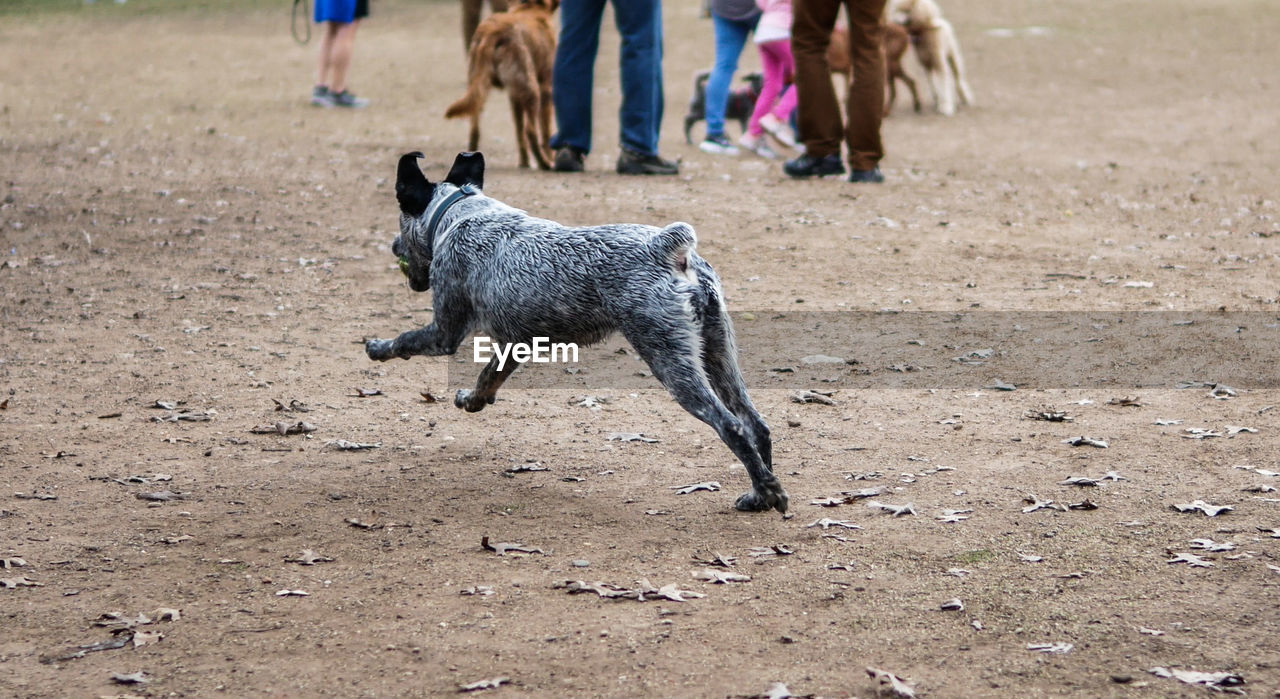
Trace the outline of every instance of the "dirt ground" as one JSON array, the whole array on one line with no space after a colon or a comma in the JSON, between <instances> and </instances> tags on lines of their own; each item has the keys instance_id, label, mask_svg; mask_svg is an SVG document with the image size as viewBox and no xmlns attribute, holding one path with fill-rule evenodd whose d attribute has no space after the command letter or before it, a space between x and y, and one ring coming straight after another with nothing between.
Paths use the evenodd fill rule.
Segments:
<instances>
[{"instance_id":1,"label":"dirt ground","mask_svg":"<svg viewBox=\"0 0 1280 699\"><path fill-rule=\"evenodd\" d=\"M721 442L655 385L593 389L597 410L574 388L529 388L559 367L522 369L489 409L473 415L421 396L450 394L449 359L373 364L358 343L429 322L430 296L409 293L388 249L398 224L392 184L398 154L421 148L428 175L439 179L466 140L466 124L439 116L465 83L455 4L378 0L359 38L351 83L374 106L358 113L309 107L315 47L292 42L285 8L154 12L136 3L6 15L0 23L0 243L0 633L0 696L438 696L479 680L508 679L482 696L729 696L762 694L781 681L796 695L874 696L868 665L905 677L921 696L1201 696L1211 691L1150 673L1155 667L1239 675L1251 696L1280 696L1280 519L1277 384L1266 368L1213 397L1228 339L1187 337L1167 351L1204 362L1190 389L1166 380L1082 381L1045 355L1015 392L992 388L1014 353L1003 344L968 377L930 383L975 345L891 342L914 367L912 388L886 387L899 372L858 343L819 349L857 364L806 364L802 338L767 330L799 310L839 325L875 311L1000 314L1205 311L1241 321L1238 336L1261 352L1280 315L1276 47L1280 16L1265 0L948 1L978 103L950 119L900 106L884 126L886 185L787 181L774 161L714 158L684 143L680 127L693 73L711 63L711 27L692 2L667 2L665 155L682 159L679 178L633 180L616 176L617 33L606 28L596 80L596 145L581 176L517 170L505 99L496 92L483 121L489 195L565 224L691 221L740 321L745 366L770 358L752 396L773 427L776 470L792 496L792 518L733 511L747 477ZM566 580L634 587L638 580L706 595L681 602L569 594ZM828 509L810 503L866 487L916 513L895 517L857 501ZM718 553L751 581L715 585L695 578ZM1026 494L1098 509L1024 511ZM827 387L835 405L793 403L795 391ZM1172 508L1195 500L1235 509L1213 518ZM481 537L543 549L531 555L484 550ZM1124 478L1086 489L1061 482L1110 472ZM311 425L309 435L257 434L257 426ZM1092 345L1103 358L1124 355L1124 335ZM1071 423L1030 420L1045 405L1069 414ZM673 487L710 481L724 489L679 494ZM1083 435L1108 442L1107 449L1062 443ZM111 675L139 672L147 684L122 686ZM609 441L617 433L643 433L658 442ZM1072 644L1068 652L1035 652L1033 644ZM127 647L94 651L80 647L115 640ZM861 528L810 526L825 517ZM1208 564L1169 563L1188 552ZM338 440L380 446L350 452ZM549 470L507 473L532 461Z\"/></svg>"}]
</instances>

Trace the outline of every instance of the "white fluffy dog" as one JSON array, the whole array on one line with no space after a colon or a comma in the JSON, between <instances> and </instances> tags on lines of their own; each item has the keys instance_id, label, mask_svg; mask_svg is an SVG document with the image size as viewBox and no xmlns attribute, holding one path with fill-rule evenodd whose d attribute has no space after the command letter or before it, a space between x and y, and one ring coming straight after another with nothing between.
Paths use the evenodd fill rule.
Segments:
<instances>
[{"instance_id":1,"label":"white fluffy dog","mask_svg":"<svg viewBox=\"0 0 1280 699\"><path fill-rule=\"evenodd\" d=\"M911 36L917 57L926 72L937 110L941 114L949 116L955 113L958 93L959 101L967 106L973 106L972 93L966 80L963 60L952 25L944 18L938 5L932 0L891 0L886 10L889 19L903 26Z\"/></svg>"}]
</instances>

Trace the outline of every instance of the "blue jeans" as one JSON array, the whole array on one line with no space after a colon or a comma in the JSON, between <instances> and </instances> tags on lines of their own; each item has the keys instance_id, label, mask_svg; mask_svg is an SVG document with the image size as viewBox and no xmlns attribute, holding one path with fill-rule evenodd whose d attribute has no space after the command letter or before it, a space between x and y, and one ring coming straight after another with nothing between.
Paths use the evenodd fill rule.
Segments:
<instances>
[{"instance_id":1,"label":"blue jeans","mask_svg":"<svg viewBox=\"0 0 1280 699\"><path fill-rule=\"evenodd\" d=\"M662 65L663 31L660 0L613 0L616 26L621 36L620 66L622 89L622 101L620 109L620 141L623 148L645 155L656 155L664 106ZM558 133L551 139L552 149L572 147L584 153L590 152L592 144L592 99L594 87L594 65L597 57L603 12L606 0L563 0L560 7L561 28L553 73L553 95Z\"/></svg>"},{"instance_id":2,"label":"blue jeans","mask_svg":"<svg viewBox=\"0 0 1280 699\"><path fill-rule=\"evenodd\" d=\"M740 55L744 47L750 32L754 30L759 19L759 14L749 20L731 20L722 17L712 12L715 46L715 63L707 83L705 98L706 132L708 137L724 134L725 116L732 78L738 67Z\"/></svg>"}]
</instances>

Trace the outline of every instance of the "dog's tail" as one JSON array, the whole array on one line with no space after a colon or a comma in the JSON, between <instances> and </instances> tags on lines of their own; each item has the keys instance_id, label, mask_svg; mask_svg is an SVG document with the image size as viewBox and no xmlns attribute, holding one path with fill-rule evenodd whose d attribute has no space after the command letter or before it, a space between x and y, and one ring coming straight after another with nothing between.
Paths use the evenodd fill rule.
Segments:
<instances>
[{"instance_id":1,"label":"dog's tail","mask_svg":"<svg viewBox=\"0 0 1280 699\"><path fill-rule=\"evenodd\" d=\"M464 95L448 107L445 113L445 118L456 118L478 114L483 108L493 81L492 73L494 64L493 55L499 41L502 37L492 32L478 32L474 35L469 53L469 66L468 85Z\"/></svg>"},{"instance_id":2,"label":"dog's tail","mask_svg":"<svg viewBox=\"0 0 1280 699\"><path fill-rule=\"evenodd\" d=\"M691 267L690 253L696 246L697 241L696 232L690 224L682 222L675 222L660 230L650 241L650 246L656 256L668 265L670 269L679 276L694 281L696 276Z\"/></svg>"}]
</instances>

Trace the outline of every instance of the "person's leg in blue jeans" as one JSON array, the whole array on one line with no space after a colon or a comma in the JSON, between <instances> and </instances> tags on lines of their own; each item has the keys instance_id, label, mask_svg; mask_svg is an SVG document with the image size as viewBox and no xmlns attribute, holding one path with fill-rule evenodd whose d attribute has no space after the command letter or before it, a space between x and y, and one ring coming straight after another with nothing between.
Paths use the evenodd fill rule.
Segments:
<instances>
[{"instance_id":1,"label":"person's leg in blue jeans","mask_svg":"<svg viewBox=\"0 0 1280 699\"><path fill-rule=\"evenodd\" d=\"M592 96L594 88L594 65L597 57L601 24L605 0L563 0L560 7L561 27L553 72L553 96L557 131L550 144L554 150L570 147L582 154L590 153L592 143Z\"/></svg>"},{"instance_id":2,"label":"person's leg in blue jeans","mask_svg":"<svg viewBox=\"0 0 1280 699\"><path fill-rule=\"evenodd\" d=\"M620 138L622 147L641 155L657 156L658 141L664 108L662 61L663 38L660 0L615 0L613 4L616 23L621 37L620 69L623 95L620 113Z\"/></svg>"},{"instance_id":3,"label":"person's leg in blue jeans","mask_svg":"<svg viewBox=\"0 0 1280 699\"><path fill-rule=\"evenodd\" d=\"M723 136L724 132L728 98L732 79L738 67L740 56L750 33L754 28L758 17L749 21L727 19L713 13L712 18L714 27L715 49L715 62L707 83L705 96L706 136L709 140L714 136Z\"/></svg>"}]
</instances>

